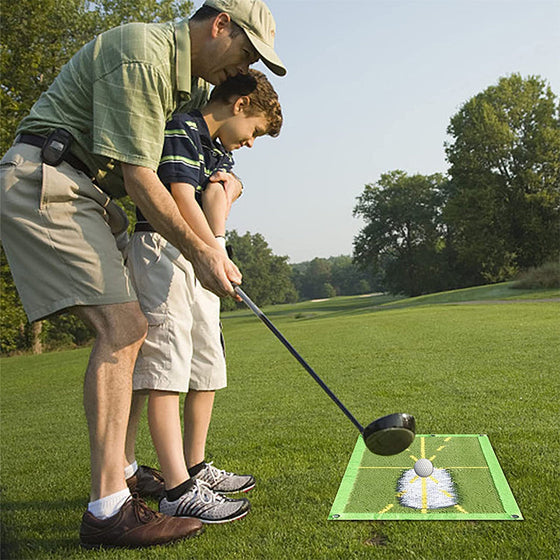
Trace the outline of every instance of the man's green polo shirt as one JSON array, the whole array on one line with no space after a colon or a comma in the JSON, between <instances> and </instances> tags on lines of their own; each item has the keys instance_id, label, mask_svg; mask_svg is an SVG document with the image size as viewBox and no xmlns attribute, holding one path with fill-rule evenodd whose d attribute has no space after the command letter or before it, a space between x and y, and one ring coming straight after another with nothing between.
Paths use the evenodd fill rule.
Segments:
<instances>
[{"instance_id":1,"label":"man's green polo shirt","mask_svg":"<svg viewBox=\"0 0 560 560\"><path fill-rule=\"evenodd\" d=\"M161 157L166 123L176 111L189 111L206 104L210 85L199 79L191 80L190 39L188 22L186 18L178 23L151 24L133 23L115 28L101 34L78 51L62 69L48 90L42 94L27 117L21 123L17 131L45 135L55 128L64 128L72 134L76 141L71 151L83 161L96 176L100 186L116 198L125 194L119 161L145 167L156 171Z\"/></svg>"}]
</instances>

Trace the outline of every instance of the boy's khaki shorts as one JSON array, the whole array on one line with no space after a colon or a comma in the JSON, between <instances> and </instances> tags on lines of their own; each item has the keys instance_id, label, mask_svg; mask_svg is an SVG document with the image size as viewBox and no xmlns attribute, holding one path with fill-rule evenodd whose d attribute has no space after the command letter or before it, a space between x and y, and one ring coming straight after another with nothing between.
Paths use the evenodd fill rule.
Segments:
<instances>
[{"instance_id":1,"label":"boy's khaki shorts","mask_svg":"<svg viewBox=\"0 0 560 560\"><path fill-rule=\"evenodd\" d=\"M130 302L137 300L116 241L126 236L127 215L82 172L63 162L56 168L42 163L39 148L18 142L7 152L0 163L0 171L2 243L24 308L30 321L38 320L58 311L74 306L88 306Z\"/></svg>"},{"instance_id":2,"label":"boy's khaki shorts","mask_svg":"<svg viewBox=\"0 0 560 560\"><path fill-rule=\"evenodd\" d=\"M177 249L156 232L136 232L132 236L128 251L127 263L141 308L148 320L148 335L139 353L134 372L133 390L157 390L175 392L187 392L191 390L210 391L226 387L226 367L219 315L221 302L217 296L203 288L195 276L191 263L184 258Z\"/></svg>"}]
</instances>

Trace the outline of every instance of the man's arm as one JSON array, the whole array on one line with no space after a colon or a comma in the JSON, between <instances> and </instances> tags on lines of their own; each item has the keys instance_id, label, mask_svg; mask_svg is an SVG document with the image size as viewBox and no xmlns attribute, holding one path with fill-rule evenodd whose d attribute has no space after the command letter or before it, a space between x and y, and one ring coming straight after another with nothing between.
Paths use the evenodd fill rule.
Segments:
<instances>
[{"instance_id":1,"label":"man's arm","mask_svg":"<svg viewBox=\"0 0 560 560\"><path fill-rule=\"evenodd\" d=\"M173 198L158 178L156 173L148 168L121 163L125 187L129 195L153 227L171 243L192 263L197 277L204 287L221 297L228 295L235 296L231 283L241 284L241 274L236 266L222 251L209 246L200 239L183 219Z\"/></svg>"}]
</instances>

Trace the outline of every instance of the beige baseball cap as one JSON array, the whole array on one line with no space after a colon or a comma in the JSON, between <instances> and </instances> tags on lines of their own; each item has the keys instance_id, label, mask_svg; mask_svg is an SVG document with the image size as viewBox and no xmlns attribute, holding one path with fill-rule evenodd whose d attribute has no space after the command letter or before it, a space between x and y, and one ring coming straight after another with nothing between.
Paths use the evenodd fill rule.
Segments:
<instances>
[{"instance_id":1,"label":"beige baseball cap","mask_svg":"<svg viewBox=\"0 0 560 560\"><path fill-rule=\"evenodd\" d=\"M259 54L265 64L271 71L280 76L284 76L287 72L286 68L274 50L275 28L274 18L265 3L260 0L206 0L203 4L222 12L227 13L235 23L243 29L252 44Z\"/></svg>"}]
</instances>

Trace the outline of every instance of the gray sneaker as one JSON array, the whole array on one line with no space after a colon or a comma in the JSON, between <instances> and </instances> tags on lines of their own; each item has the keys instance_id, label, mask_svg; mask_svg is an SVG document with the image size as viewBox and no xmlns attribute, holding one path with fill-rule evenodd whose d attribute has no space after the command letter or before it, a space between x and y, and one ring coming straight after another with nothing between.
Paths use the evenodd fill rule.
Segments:
<instances>
[{"instance_id":1,"label":"gray sneaker","mask_svg":"<svg viewBox=\"0 0 560 560\"><path fill-rule=\"evenodd\" d=\"M211 490L203 481L192 479L192 485L178 500L170 502L164 496L159 503L159 511L169 516L198 518L202 523L216 524L229 522L242 518L249 512L250 504L247 499L229 499Z\"/></svg>"},{"instance_id":2,"label":"gray sneaker","mask_svg":"<svg viewBox=\"0 0 560 560\"><path fill-rule=\"evenodd\" d=\"M240 492L247 492L255 487L255 479L250 475L240 475L228 472L217 468L211 463L205 463L204 468L192 478L204 481L214 492L222 494L228 494Z\"/></svg>"}]
</instances>

